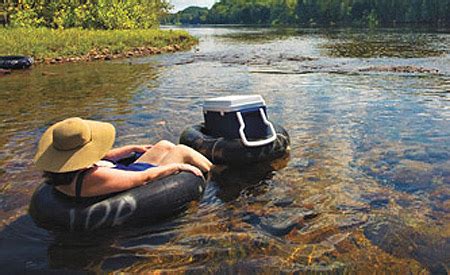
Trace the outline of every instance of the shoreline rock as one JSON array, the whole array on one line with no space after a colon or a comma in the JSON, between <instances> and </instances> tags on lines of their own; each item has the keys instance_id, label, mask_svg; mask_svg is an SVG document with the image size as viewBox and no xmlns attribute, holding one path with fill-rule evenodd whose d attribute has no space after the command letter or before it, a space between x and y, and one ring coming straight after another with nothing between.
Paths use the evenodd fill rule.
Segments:
<instances>
[{"instance_id":1,"label":"shoreline rock","mask_svg":"<svg viewBox=\"0 0 450 275\"><path fill-rule=\"evenodd\" d=\"M86 55L78 56L65 57L45 58L35 59L35 64L59 64L66 63L87 62L103 60L105 61L109 60L125 58L138 57L154 55L165 53L171 53L188 49L189 47L184 48L177 44L172 44L160 48L156 47L135 47L134 49L122 52L123 53L112 53L108 48L100 49L93 49L89 51Z\"/></svg>"},{"instance_id":2,"label":"shoreline rock","mask_svg":"<svg viewBox=\"0 0 450 275\"><path fill-rule=\"evenodd\" d=\"M409 65L411 66L374 66L366 68L359 69L359 72L386 72L407 73L418 73L435 74L439 74L439 70L437 69L433 69L421 67L413 66Z\"/></svg>"}]
</instances>

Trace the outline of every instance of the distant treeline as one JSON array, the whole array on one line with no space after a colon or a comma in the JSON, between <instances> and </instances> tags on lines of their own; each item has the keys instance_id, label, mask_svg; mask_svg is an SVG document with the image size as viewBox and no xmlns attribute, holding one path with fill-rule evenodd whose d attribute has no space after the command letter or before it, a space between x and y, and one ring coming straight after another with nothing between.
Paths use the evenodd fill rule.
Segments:
<instances>
[{"instance_id":1,"label":"distant treeline","mask_svg":"<svg viewBox=\"0 0 450 275\"><path fill-rule=\"evenodd\" d=\"M158 26L161 16L167 13L170 7L169 0L0 0L0 22L7 25L23 27L39 27L62 28L78 27L92 29L127 29L150 28Z\"/></svg>"},{"instance_id":2,"label":"distant treeline","mask_svg":"<svg viewBox=\"0 0 450 275\"><path fill-rule=\"evenodd\" d=\"M410 23L432 24L450 26L450 0L220 0L211 9L195 7L190 7L175 14L168 15L163 19L163 23L178 24L248 24L271 25L362 25L381 26Z\"/></svg>"}]
</instances>

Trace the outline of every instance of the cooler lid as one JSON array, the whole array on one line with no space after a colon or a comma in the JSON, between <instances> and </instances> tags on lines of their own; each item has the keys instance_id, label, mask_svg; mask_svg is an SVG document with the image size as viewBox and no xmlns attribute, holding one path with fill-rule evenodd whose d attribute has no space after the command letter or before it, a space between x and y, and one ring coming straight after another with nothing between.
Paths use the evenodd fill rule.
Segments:
<instances>
[{"instance_id":1,"label":"cooler lid","mask_svg":"<svg viewBox=\"0 0 450 275\"><path fill-rule=\"evenodd\" d=\"M229 112L238 111L250 108L255 108L265 106L265 102L261 95L235 95L233 96L229 96L213 98L205 100L203 106L203 111Z\"/></svg>"}]
</instances>

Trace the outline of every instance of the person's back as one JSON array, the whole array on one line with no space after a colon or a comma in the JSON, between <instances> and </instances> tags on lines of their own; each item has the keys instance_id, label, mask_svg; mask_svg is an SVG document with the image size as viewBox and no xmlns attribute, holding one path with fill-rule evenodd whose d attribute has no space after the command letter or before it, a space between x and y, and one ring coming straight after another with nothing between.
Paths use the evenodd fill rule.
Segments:
<instances>
[{"instance_id":1,"label":"person's back","mask_svg":"<svg viewBox=\"0 0 450 275\"><path fill-rule=\"evenodd\" d=\"M43 170L47 183L53 186L57 190L68 196L77 198L98 196L122 191L146 184L150 182L181 171L188 171L202 177L202 171L207 172L211 169L212 163L199 153L192 149L183 145L175 145L167 141L161 141L153 145L130 145L111 150L115 137L115 130L112 124L76 118L69 118L53 125L44 133L39 143L37 152L34 159L37 167ZM119 159L127 157L134 152L142 154L136 161L128 165L117 163Z\"/></svg>"}]
</instances>

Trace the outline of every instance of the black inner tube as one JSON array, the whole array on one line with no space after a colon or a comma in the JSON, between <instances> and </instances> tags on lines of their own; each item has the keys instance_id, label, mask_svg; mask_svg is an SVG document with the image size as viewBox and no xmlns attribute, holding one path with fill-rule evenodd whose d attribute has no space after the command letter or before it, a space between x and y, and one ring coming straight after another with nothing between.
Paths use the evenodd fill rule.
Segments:
<instances>
[{"instance_id":1,"label":"black inner tube","mask_svg":"<svg viewBox=\"0 0 450 275\"><path fill-rule=\"evenodd\" d=\"M0 69L25 69L30 67L34 62L33 58L32 58L28 56L0 56Z\"/></svg>"},{"instance_id":2,"label":"black inner tube","mask_svg":"<svg viewBox=\"0 0 450 275\"><path fill-rule=\"evenodd\" d=\"M180 143L188 146L200 152L215 164L223 164L231 166L235 166L245 164L250 164L260 162L273 160L285 156L290 150L290 139L286 130L279 125L274 124L277 135L277 139L273 142L264 146L252 147L245 146L240 139L226 139L218 137L210 136L207 132L203 124L199 124L186 128L180 137Z\"/></svg>"},{"instance_id":3,"label":"black inner tube","mask_svg":"<svg viewBox=\"0 0 450 275\"><path fill-rule=\"evenodd\" d=\"M141 225L158 222L182 213L192 201L200 200L205 188L205 183L204 179L187 172L169 176L140 187L107 196L97 197L78 203L73 199L69 199L49 185L44 183L39 186L33 195L29 209L29 213L37 225L48 230L57 231L85 232L108 228Z\"/></svg>"}]
</instances>

